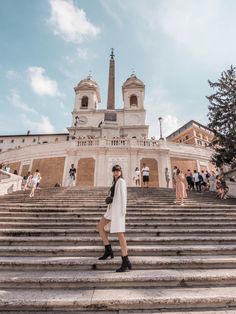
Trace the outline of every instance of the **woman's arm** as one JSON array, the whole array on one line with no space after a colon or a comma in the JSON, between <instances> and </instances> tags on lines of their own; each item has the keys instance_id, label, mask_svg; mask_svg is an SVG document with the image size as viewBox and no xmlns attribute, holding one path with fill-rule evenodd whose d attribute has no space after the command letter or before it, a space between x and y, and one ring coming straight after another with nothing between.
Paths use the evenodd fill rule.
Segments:
<instances>
[{"instance_id":1,"label":"woman's arm","mask_svg":"<svg viewBox=\"0 0 236 314\"><path fill-rule=\"evenodd\" d=\"M119 188L120 192L120 195L119 195L121 203L121 208L123 216L124 215L126 214L127 200L127 188L125 180L121 179L123 180L119 180L120 190Z\"/></svg>"}]
</instances>

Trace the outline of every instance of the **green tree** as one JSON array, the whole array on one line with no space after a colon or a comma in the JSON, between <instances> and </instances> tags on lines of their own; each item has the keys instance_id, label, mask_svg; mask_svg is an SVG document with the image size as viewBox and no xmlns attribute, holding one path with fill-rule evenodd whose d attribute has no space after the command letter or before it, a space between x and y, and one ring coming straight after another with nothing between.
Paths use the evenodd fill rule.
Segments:
<instances>
[{"instance_id":1,"label":"green tree","mask_svg":"<svg viewBox=\"0 0 236 314\"><path fill-rule=\"evenodd\" d=\"M208 107L209 111L208 116L210 122L208 125L213 131L215 135L211 145L214 148L215 152L213 155L212 160L217 166L221 166L224 164L231 164L232 168L236 166L236 68L232 66L227 70L221 73L221 77L218 82L214 82L208 81L210 86L214 91L212 95L207 97L210 103Z\"/></svg>"}]
</instances>

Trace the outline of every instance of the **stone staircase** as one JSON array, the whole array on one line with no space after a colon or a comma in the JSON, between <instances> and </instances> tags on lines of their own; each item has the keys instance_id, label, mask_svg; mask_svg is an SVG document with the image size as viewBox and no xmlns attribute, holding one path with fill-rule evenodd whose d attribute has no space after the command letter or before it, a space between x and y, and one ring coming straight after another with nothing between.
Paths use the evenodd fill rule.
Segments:
<instances>
[{"instance_id":1,"label":"stone staircase","mask_svg":"<svg viewBox=\"0 0 236 314\"><path fill-rule=\"evenodd\" d=\"M115 237L110 237L115 253L114 260L99 261L97 257L103 254L103 246L94 227L105 211L104 200L107 192L106 188L83 189L75 188L59 188L38 190L34 199L28 197L29 192L18 192L0 198L0 313L81 313L90 314L99 313L126 314L130 313L201 314L236 314L236 199L217 200L214 193L191 193L184 207L174 205L174 190L145 188L128 188L127 230L126 235L133 271L124 273L115 273L121 262L119 245Z\"/></svg>"}]
</instances>

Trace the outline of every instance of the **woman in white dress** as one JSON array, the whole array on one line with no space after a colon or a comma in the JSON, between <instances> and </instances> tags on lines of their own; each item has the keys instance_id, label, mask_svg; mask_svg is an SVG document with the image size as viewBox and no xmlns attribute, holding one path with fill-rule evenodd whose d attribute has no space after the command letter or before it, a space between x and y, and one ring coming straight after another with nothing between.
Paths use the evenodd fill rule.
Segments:
<instances>
[{"instance_id":1,"label":"woman in white dress","mask_svg":"<svg viewBox=\"0 0 236 314\"><path fill-rule=\"evenodd\" d=\"M37 184L41 179L41 177L38 169L37 168L33 175L31 179L31 185L32 187L31 192L29 196L32 197L34 197L34 193L36 188L37 188Z\"/></svg>"},{"instance_id":2,"label":"woman in white dress","mask_svg":"<svg viewBox=\"0 0 236 314\"><path fill-rule=\"evenodd\" d=\"M110 242L109 244L108 235L104 229L110 222L110 233L116 233L120 244L122 256L122 263L120 268L115 271L118 272L124 272L128 269L131 270L132 266L128 258L127 245L124 233L125 231L125 221L127 201L127 189L125 181L122 176L122 171L121 166L117 165L112 168L113 176L114 177L112 186L110 190L111 192L111 200L112 202L108 205L107 210L104 216L96 226L101 238L103 241L105 248L104 254L98 259L103 260L109 257L113 258L114 254Z\"/></svg>"},{"instance_id":3,"label":"woman in white dress","mask_svg":"<svg viewBox=\"0 0 236 314\"><path fill-rule=\"evenodd\" d=\"M134 174L134 178L133 178L135 182L136 186L136 187L140 187L141 183L140 176L141 178L141 173L138 167L136 167Z\"/></svg>"}]
</instances>

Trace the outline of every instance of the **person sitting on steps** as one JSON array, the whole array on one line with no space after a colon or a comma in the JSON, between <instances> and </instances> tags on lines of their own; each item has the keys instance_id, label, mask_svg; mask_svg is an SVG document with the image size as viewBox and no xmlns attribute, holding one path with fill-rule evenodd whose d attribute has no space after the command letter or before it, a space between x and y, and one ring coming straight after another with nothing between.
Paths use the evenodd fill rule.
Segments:
<instances>
[{"instance_id":1,"label":"person sitting on steps","mask_svg":"<svg viewBox=\"0 0 236 314\"><path fill-rule=\"evenodd\" d=\"M122 256L122 262L121 267L116 270L116 272L124 272L128 269L131 270L132 266L128 256L126 239L124 234L125 230L125 220L127 201L127 189L125 180L123 179L121 166L116 165L112 167L113 179L113 183L110 192L111 202L108 206L105 214L97 225L96 227L104 244L105 248L104 254L98 260L104 260L109 257L113 259L114 255L110 242L109 244L108 236L104 228L106 225L110 224L110 233L116 233L120 244Z\"/></svg>"}]
</instances>

